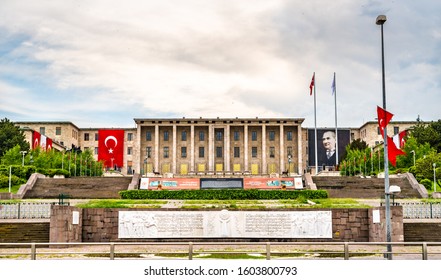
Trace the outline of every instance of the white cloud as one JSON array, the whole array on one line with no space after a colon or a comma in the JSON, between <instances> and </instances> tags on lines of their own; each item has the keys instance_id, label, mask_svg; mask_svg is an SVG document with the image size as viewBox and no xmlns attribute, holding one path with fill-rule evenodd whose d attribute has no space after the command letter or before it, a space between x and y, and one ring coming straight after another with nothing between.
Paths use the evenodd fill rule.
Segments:
<instances>
[{"instance_id":1,"label":"white cloud","mask_svg":"<svg viewBox=\"0 0 441 280\"><path fill-rule=\"evenodd\" d=\"M437 110L432 106L440 99L435 93L439 88L440 73L439 62L440 20L436 12L440 5L426 0L417 3L402 1L399 5L393 1L364 1L336 0L324 5L322 1L259 0L254 2L226 0L156 1L34 1L28 2L4 0L0 5L0 31L12 36L24 36L22 42L7 49L7 63L0 71L0 79L26 80L22 85L14 83L14 90L26 92L27 98L39 102L35 94L45 94L37 86L44 85L55 99L40 98L39 108L48 108L46 118L59 118L59 111L69 112L69 116L74 123L78 110L86 120L89 113L90 126L94 126L94 113L109 114L107 120L109 127L118 121L110 114L117 111L119 118L126 109L127 119L151 116L134 114L152 114L156 116L217 117L304 117L306 126L313 126L313 101L309 94L309 84L313 71L317 74L318 126L333 126L333 101L330 89L333 72L337 72L337 87L340 123L345 126L357 126L374 118L376 105L381 105L381 80L380 33L374 19L378 13L387 13L386 34L386 63L388 97L397 119L410 120L426 108ZM31 119L45 112L23 107L20 111ZM429 100L414 99L408 92L424 92ZM4 105L1 111L14 112ZM68 94L69 104L61 102ZM433 118L437 115L435 110L427 118Z\"/></svg>"}]
</instances>

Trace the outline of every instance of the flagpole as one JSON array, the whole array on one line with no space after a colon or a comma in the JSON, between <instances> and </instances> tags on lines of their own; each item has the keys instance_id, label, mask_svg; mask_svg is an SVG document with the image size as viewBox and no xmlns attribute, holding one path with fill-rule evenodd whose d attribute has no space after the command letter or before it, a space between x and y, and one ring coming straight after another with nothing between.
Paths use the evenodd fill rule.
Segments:
<instances>
[{"instance_id":1,"label":"flagpole","mask_svg":"<svg viewBox=\"0 0 441 280\"><path fill-rule=\"evenodd\" d=\"M339 162L339 156L338 152L339 148L338 141L338 134L337 115L337 101L336 94L337 96L336 85L336 74L334 71L333 86L334 99L335 107L335 130L336 148L336 167L338 166Z\"/></svg>"},{"instance_id":2,"label":"flagpole","mask_svg":"<svg viewBox=\"0 0 441 280\"><path fill-rule=\"evenodd\" d=\"M315 135L315 173L317 176L318 170L318 156L317 151L318 147L317 140L317 125L316 108L316 87L315 72L313 73L314 85L314 117Z\"/></svg>"},{"instance_id":3,"label":"flagpole","mask_svg":"<svg viewBox=\"0 0 441 280\"><path fill-rule=\"evenodd\" d=\"M384 175L385 189L385 207L386 229L386 236L387 248L388 254L386 254L388 260L392 260L392 246L390 243L392 239L391 215L390 202L390 193L388 159L388 146L387 125L385 125L384 130L384 134L383 138L384 142L384 169L385 177ZM383 108L386 112L386 99L385 76L384 45L383 26L386 21L386 15L379 15L376 19L376 24L381 26L381 47L382 69L382 90Z\"/></svg>"}]
</instances>

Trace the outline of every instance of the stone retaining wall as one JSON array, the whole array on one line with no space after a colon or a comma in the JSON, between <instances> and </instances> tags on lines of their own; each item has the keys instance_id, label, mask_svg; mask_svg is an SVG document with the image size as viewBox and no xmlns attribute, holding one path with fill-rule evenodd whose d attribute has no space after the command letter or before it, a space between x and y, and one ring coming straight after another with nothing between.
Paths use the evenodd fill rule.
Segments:
<instances>
[{"instance_id":1,"label":"stone retaining wall","mask_svg":"<svg viewBox=\"0 0 441 280\"><path fill-rule=\"evenodd\" d=\"M53 206L52 212L50 242L102 242L125 241L152 241L152 239L137 239L123 240L118 238L118 211L176 211L176 209L125 209L102 208L80 209L68 206ZM301 239L285 238L282 240L291 241L347 241L370 242L378 242L385 241L385 236L384 209L376 208L372 209L330 209L332 212L332 239ZM403 228L403 216L401 207L392 207L393 215L392 225L393 229L393 241L404 241ZM80 221L78 225L72 225L72 220L73 210L78 212ZM373 223L373 210L379 210L381 219L379 223ZM282 211L312 211L325 210L327 209L286 209ZM197 210L179 210L182 211L199 211ZM153 240L163 240L158 237ZM202 211L211 211L205 209Z\"/></svg>"}]
</instances>

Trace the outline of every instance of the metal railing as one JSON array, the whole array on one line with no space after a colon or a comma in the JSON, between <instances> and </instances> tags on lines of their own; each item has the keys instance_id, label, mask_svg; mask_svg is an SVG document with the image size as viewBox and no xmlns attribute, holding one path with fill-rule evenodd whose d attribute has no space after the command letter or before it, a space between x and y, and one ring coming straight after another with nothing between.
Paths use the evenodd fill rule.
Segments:
<instances>
[{"instance_id":1,"label":"metal railing","mask_svg":"<svg viewBox=\"0 0 441 280\"><path fill-rule=\"evenodd\" d=\"M227 255L236 255L235 258L249 258L249 256L268 260L273 259L334 259L338 260L361 259L387 259L387 254L392 254L392 259L402 259L425 260L441 259L441 242L308 242L138 242L134 243L118 242L111 242L107 243L0 243L0 259L29 259L33 260L40 259L107 259L111 260L127 258L132 259L167 258L193 260L201 257L218 259L223 258L233 258ZM392 251L387 253L386 249L389 243L392 247Z\"/></svg>"},{"instance_id":2,"label":"metal railing","mask_svg":"<svg viewBox=\"0 0 441 280\"><path fill-rule=\"evenodd\" d=\"M50 218L51 206L54 203L38 203L33 202L29 203L0 203L0 219L38 219L43 218L45 219Z\"/></svg>"},{"instance_id":3,"label":"metal railing","mask_svg":"<svg viewBox=\"0 0 441 280\"><path fill-rule=\"evenodd\" d=\"M437 219L441 218L441 203L431 203L417 202L413 203L409 202L411 203L400 203L399 205L403 207L403 218L406 219Z\"/></svg>"}]
</instances>

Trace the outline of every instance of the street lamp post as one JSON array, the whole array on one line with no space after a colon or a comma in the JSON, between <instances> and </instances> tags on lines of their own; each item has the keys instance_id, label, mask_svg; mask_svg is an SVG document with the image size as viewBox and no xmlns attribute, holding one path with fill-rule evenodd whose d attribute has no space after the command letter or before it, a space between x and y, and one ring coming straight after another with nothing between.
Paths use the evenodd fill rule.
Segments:
<instances>
[{"instance_id":1,"label":"street lamp post","mask_svg":"<svg viewBox=\"0 0 441 280\"><path fill-rule=\"evenodd\" d=\"M291 169L290 165L291 166L292 157L290 153L288 156L288 162L289 166L288 164L288 170L287 175L290 176Z\"/></svg>"},{"instance_id":2,"label":"street lamp post","mask_svg":"<svg viewBox=\"0 0 441 280\"><path fill-rule=\"evenodd\" d=\"M25 154L28 152L26 151L20 151L20 152L22 155L22 166L24 166L24 160Z\"/></svg>"},{"instance_id":3,"label":"street lamp post","mask_svg":"<svg viewBox=\"0 0 441 280\"><path fill-rule=\"evenodd\" d=\"M436 179L436 163L433 163L433 172L434 176L433 174L434 178L434 192L436 192L436 184L437 186Z\"/></svg>"},{"instance_id":4,"label":"street lamp post","mask_svg":"<svg viewBox=\"0 0 441 280\"><path fill-rule=\"evenodd\" d=\"M9 185L8 192L11 193L11 186L12 172L12 166L10 166L9 169Z\"/></svg>"},{"instance_id":5,"label":"street lamp post","mask_svg":"<svg viewBox=\"0 0 441 280\"><path fill-rule=\"evenodd\" d=\"M385 184L385 206L386 230L387 254L387 259L392 260L392 245L390 244L391 240L391 221L390 200L389 181L388 158L388 154L387 127L384 127L384 162ZM384 49L384 45L383 26L387 19L385 15L379 15L376 19L376 24L381 26L381 41L382 75L382 91L383 105L383 109L386 110L386 98L385 75L385 70Z\"/></svg>"}]
</instances>

